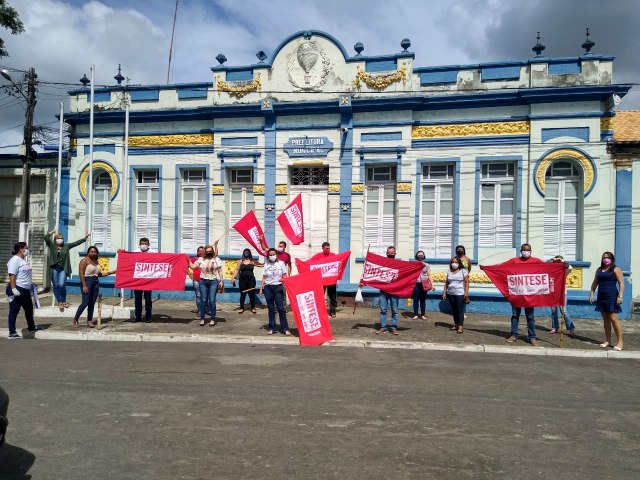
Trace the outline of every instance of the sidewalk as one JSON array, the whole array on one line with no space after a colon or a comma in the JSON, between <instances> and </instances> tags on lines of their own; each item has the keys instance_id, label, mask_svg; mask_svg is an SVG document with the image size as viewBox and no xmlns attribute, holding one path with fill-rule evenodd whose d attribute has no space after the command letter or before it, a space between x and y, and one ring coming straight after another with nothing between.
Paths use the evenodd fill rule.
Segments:
<instances>
[{"instance_id":1,"label":"sidewalk","mask_svg":"<svg viewBox=\"0 0 640 480\"><path fill-rule=\"evenodd\" d=\"M379 309L358 306L354 315L352 307L339 307L337 317L331 320L332 331L336 341L327 345L361 347L450 350L544 355L629 358L640 358L640 321L623 321L625 350L621 352L600 348L599 344L605 340L601 321L574 319L577 337L564 336L563 349L560 348L560 334L549 335L550 320L548 308L537 309L536 325L539 347L535 348L526 343L526 321L523 314L520 323L521 338L514 344L507 344L505 340L510 331L510 317L503 316L468 314L463 335L450 330L453 324L451 315L439 312L427 312L428 321L412 320L413 312L400 310L398 327L399 337L388 334L378 335L374 333L379 327ZM69 297L70 308L63 314L51 307L51 298L46 296L41 301L47 312L46 318L39 315L45 311L36 312L36 322L46 328L34 334L37 339L71 339L129 341L207 342L213 343L298 344L295 322L291 313L287 315L294 336L266 335L267 309L263 306L257 306L257 314L252 314L248 308L243 314L238 313L236 304L218 303L217 325L200 327L195 312L195 302L160 299L154 300L152 323L133 323L125 319L128 307L133 318L133 299L128 299L113 321L106 317L111 317L113 298L106 298L103 304L102 330L86 328L86 311L78 328L73 327L72 319L80 300L79 296ZM18 316L18 330L23 329L23 335L27 338L24 314ZM0 318L7 319L7 302L0 303ZM1 328L0 335L6 338L7 328Z\"/></svg>"}]
</instances>

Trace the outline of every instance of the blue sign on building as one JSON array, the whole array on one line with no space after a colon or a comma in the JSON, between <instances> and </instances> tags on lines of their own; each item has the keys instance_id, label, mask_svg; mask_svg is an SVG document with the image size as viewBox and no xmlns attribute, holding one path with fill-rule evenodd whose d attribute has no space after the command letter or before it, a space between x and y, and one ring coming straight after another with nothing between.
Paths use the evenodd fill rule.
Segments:
<instances>
[{"instance_id":1,"label":"blue sign on building","mask_svg":"<svg viewBox=\"0 0 640 480\"><path fill-rule=\"evenodd\" d=\"M284 151L291 157L326 157L333 148L333 143L326 137L306 137L298 137L290 138L283 146Z\"/></svg>"}]
</instances>

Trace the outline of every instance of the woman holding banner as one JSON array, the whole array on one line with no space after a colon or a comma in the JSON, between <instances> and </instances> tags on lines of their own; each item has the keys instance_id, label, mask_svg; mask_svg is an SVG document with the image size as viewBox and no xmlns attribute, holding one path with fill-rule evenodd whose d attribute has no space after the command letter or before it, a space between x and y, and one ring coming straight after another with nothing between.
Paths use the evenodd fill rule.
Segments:
<instances>
[{"instance_id":1,"label":"woman holding banner","mask_svg":"<svg viewBox=\"0 0 640 480\"><path fill-rule=\"evenodd\" d=\"M415 259L423 263L423 268L420 275L417 280L412 295L413 308L414 312L413 320L417 320L419 318L422 320L427 320L426 315L426 295L428 291L435 290L431 278L431 274L430 265L425 260L425 254L423 250L418 250L415 255ZM418 315L418 309L420 309L420 318Z\"/></svg>"},{"instance_id":2,"label":"woman holding banner","mask_svg":"<svg viewBox=\"0 0 640 480\"><path fill-rule=\"evenodd\" d=\"M99 252L97 246L90 246L87 251L85 258L79 262L79 274L82 287L82 302L75 314L73 323L75 328L79 326L79 319L85 309L87 309L87 328L94 328L93 319L94 306L99 294L99 277L114 274L115 270L103 274L98 262Z\"/></svg>"},{"instance_id":3,"label":"woman holding banner","mask_svg":"<svg viewBox=\"0 0 640 480\"><path fill-rule=\"evenodd\" d=\"M442 297L444 301L448 298L454 320L454 325L453 329L459 334L464 333L464 305L469 302L469 298L468 294L469 288L469 279L467 270L462 268L459 257L453 257L450 262L450 270L447 274L447 278Z\"/></svg>"},{"instance_id":4,"label":"woman holding banner","mask_svg":"<svg viewBox=\"0 0 640 480\"><path fill-rule=\"evenodd\" d=\"M623 274L620 268L615 265L615 255L611 252L604 252L601 259L601 265L597 270L595 274L590 293L589 302L593 304L595 290L598 290L595 310L600 311L603 319L605 336L605 342L599 345L604 349L612 345L611 331L613 325L618 342L613 348L616 351L621 351L624 345L621 325L617 315L621 310L621 306L623 300L624 284Z\"/></svg>"},{"instance_id":5,"label":"woman holding banner","mask_svg":"<svg viewBox=\"0 0 640 480\"><path fill-rule=\"evenodd\" d=\"M197 259L195 263L189 262L190 268L200 268L200 285L199 283L201 301L200 304L200 326L205 326L205 314L208 306L211 317L209 324L211 326L215 326L216 310L216 298L219 288L223 285L224 277L222 271L222 264L220 260L217 256L217 248L211 245L207 245L204 249L204 257Z\"/></svg>"},{"instance_id":6,"label":"woman holding banner","mask_svg":"<svg viewBox=\"0 0 640 480\"><path fill-rule=\"evenodd\" d=\"M277 259L277 252L275 248L269 248L267 260L265 263L264 268L259 295L263 295L263 289L268 308L268 313L269 329L267 334L271 335L276 332L276 324L275 320L276 310L278 311L282 333L287 336L291 335L288 324L284 302L284 288L282 282L287 276L287 268L284 262Z\"/></svg>"},{"instance_id":7,"label":"woman holding banner","mask_svg":"<svg viewBox=\"0 0 640 480\"><path fill-rule=\"evenodd\" d=\"M238 277L240 293L240 308L238 312L243 314L244 310L245 299L248 294L252 313L256 314L255 303L255 294L256 280L254 272L254 267L261 267L265 264L253 259L251 250L246 247L243 251L242 258L238 263L232 278L232 285L235 287L236 277Z\"/></svg>"}]
</instances>

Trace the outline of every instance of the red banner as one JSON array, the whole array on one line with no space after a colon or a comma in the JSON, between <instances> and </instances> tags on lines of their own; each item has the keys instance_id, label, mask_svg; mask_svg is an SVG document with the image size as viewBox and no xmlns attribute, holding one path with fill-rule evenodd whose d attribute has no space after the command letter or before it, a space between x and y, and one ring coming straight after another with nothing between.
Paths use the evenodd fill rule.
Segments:
<instances>
[{"instance_id":1,"label":"red banner","mask_svg":"<svg viewBox=\"0 0 640 480\"><path fill-rule=\"evenodd\" d=\"M320 345L333 339L327 312L320 270L312 270L305 273L286 278L283 280L291 306L298 331L300 345Z\"/></svg>"},{"instance_id":2,"label":"red banner","mask_svg":"<svg viewBox=\"0 0 640 480\"><path fill-rule=\"evenodd\" d=\"M285 209L277 218L283 231L283 232L293 245L298 245L304 241L304 227L302 207L301 198L301 194L298 195Z\"/></svg>"},{"instance_id":3,"label":"red banner","mask_svg":"<svg viewBox=\"0 0 640 480\"><path fill-rule=\"evenodd\" d=\"M130 252L119 249L115 282L115 287L142 290L184 290L188 264L188 258L187 254Z\"/></svg>"},{"instance_id":4,"label":"red banner","mask_svg":"<svg viewBox=\"0 0 640 480\"><path fill-rule=\"evenodd\" d=\"M251 210L236 223L233 228L249 242L260 255L267 256L268 247L262 228L259 223L253 210Z\"/></svg>"},{"instance_id":5,"label":"red banner","mask_svg":"<svg viewBox=\"0 0 640 480\"><path fill-rule=\"evenodd\" d=\"M543 307L564 306L565 300L566 267L564 263L529 263L525 262L513 263L506 262L501 264L489 266L480 266L497 288L514 307Z\"/></svg>"},{"instance_id":6,"label":"red banner","mask_svg":"<svg viewBox=\"0 0 640 480\"><path fill-rule=\"evenodd\" d=\"M321 274L321 283L323 286L334 285L342 278L351 252L349 251L337 254L332 254L325 256L320 256L305 261L297 258L295 260L297 269L299 273L303 273L316 270L319 270Z\"/></svg>"},{"instance_id":7,"label":"red banner","mask_svg":"<svg viewBox=\"0 0 640 480\"><path fill-rule=\"evenodd\" d=\"M411 261L405 261L393 259L374 254L370 252L366 256L361 283L399 297L406 298L411 296L420 274L424 266L423 262Z\"/></svg>"}]
</instances>

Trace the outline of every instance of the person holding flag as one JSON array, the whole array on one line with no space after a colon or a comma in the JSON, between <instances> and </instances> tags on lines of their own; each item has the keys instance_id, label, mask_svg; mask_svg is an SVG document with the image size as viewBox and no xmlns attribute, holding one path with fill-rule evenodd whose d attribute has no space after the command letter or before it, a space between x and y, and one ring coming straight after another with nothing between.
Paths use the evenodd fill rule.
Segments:
<instances>
[{"instance_id":1,"label":"person holding flag","mask_svg":"<svg viewBox=\"0 0 640 480\"><path fill-rule=\"evenodd\" d=\"M501 265L522 264L532 264L545 263L541 259L531 256L531 245L526 243L521 246L521 255L505 262ZM532 346L537 347L538 345L535 330L534 307L525 307L525 315L527 322L527 339ZM511 328L510 336L505 340L509 343L515 343L519 336L519 320L521 312L521 307L512 307Z\"/></svg>"},{"instance_id":2,"label":"person holding flag","mask_svg":"<svg viewBox=\"0 0 640 480\"><path fill-rule=\"evenodd\" d=\"M291 276L292 270L292 265L290 253L286 252L287 244L285 241L281 241L278 243L277 252L278 260L283 261L287 267L288 276Z\"/></svg>"},{"instance_id":3,"label":"person holding flag","mask_svg":"<svg viewBox=\"0 0 640 480\"><path fill-rule=\"evenodd\" d=\"M268 308L268 335L272 335L277 331L275 318L276 314L276 310L278 311L282 333L287 336L291 336L288 324L284 302L284 295L283 280L287 278L287 270L285 264L277 258L277 252L275 248L268 248L267 260L264 265L263 275L259 292L260 297L264 293Z\"/></svg>"},{"instance_id":4,"label":"person holding flag","mask_svg":"<svg viewBox=\"0 0 640 480\"><path fill-rule=\"evenodd\" d=\"M379 294L380 320L381 327L375 334L384 334L387 330L387 315L388 307L391 307L391 321L390 332L395 336L399 335L397 330L398 318L398 309L399 297L381 290ZM396 250L394 246L388 246L386 253L387 258L394 259L396 254Z\"/></svg>"},{"instance_id":5,"label":"person holding flag","mask_svg":"<svg viewBox=\"0 0 640 480\"><path fill-rule=\"evenodd\" d=\"M332 318L336 318L337 300L337 287L335 283L331 285L325 285L325 291L329 298L329 314ZM325 241L322 245L322 251L313 256L310 260L320 260L331 255L335 255L331 252L330 243Z\"/></svg>"}]
</instances>

